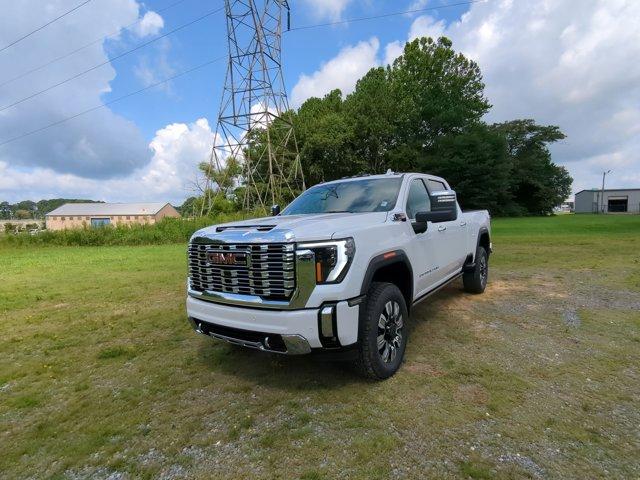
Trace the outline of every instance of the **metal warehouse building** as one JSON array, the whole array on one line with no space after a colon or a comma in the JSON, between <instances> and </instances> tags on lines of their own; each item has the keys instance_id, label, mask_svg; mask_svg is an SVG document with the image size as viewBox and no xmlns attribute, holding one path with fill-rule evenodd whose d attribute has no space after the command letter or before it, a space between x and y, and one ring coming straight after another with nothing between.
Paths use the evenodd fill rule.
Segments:
<instances>
[{"instance_id":1,"label":"metal warehouse building","mask_svg":"<svg viewBox=\"0 0 640 480\"><path fill-rule=\"evenodd\" d=\"M613 189L599 190L595 189L589 190L582 190L575 195L575 213L597 213L601 212L606 213L640 213L640 188L634 189Z\"/></svg>"},{"instance_id":2,"label":"metal warehouse building","mask_svg":"<svg viewBox=\"0 0 640 480\"><path fill-rule=\"evenodd\" d=\"M85 226L121 225L142 224L153 224L165 217L181 217L175 208L168 203L144 203L120 204L98 203L67 203L45 215L47 230L59 230L77 228L81 228Z\"/></svg>"}]
</instances>

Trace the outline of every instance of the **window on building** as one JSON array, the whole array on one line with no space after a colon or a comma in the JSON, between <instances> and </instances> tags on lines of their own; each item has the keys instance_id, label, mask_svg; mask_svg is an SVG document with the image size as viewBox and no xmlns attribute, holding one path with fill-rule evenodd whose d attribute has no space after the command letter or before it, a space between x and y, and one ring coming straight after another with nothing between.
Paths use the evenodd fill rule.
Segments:
<instances>
[{"instance_id":1,"label":"window on building","mask_svg":"<svg viewBox=\"0 0 640 480\"><path fill-rule=\"evenodd\" d=\"M421 179L416 179L412 181L409 191L406 208L407 215L411 220L415 220L416 213L430 211L431 208L429 195L424 183Z\"/></svg>"},{"instance_id":2,"label":"window on building","mask_svg":"<svg viewBox=\"0 0 640 480\"><path fill-rule=\"evenodd\" d=\"M92 228L93 227L101 227L109 225L111 223L111 219L107 217L105 218L92 218L90 219Z\"/></svg>"},{"instance_id":3,"label":"window on building","mask_svg":"<svg viewBox=\"0 0 640 480\"><path fill-rule=\"evenodd\" d=\"M63 215L61 218L60 216L61 221L65 221L65 217Z\"/></svg>"},{"instance_id":4,"label":"window on building","mask_svg":"<svg viewBox=\"0 0 640 480\"><path fill-rule=\"evenodd\" d=\"M131 217L130 216L126 216L126 220L131 220Z\"/></svg>"}]
</instances>

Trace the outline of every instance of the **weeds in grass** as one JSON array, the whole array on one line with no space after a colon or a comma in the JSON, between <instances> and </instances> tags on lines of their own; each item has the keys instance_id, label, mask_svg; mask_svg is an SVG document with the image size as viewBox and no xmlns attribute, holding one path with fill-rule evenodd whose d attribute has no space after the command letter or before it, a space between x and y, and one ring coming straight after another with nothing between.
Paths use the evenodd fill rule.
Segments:
<instances>
[{"instance_id":1,"label":"weeds in grass","mask_svg":"<svg viewBox=\"0 0 640 480\"><path fill-rule=\"evenodd\" d=\"M97 358L102 360L123 357L130 359L134 358L137 355L134 349L130 347L118 346L112 347L107 347L100 350L97 356Z\"/></svg>"},{"instance_id":2,"label":"weeds in grass","mask_svg":"<svg viewBox=\"0 0 640 480\"><path fill-rule=\"evenodd\" d=\"M15 235L0 235L0 247L31 246L53 245L58 246L100 246L121 245L125 246L152 245L175 243L186 243L195 231L208 226L242 219L253 214L247 213L237 213L235 214L221 214L214 217L205 217L193 219L171 218L165 218L155 224L105 226L98 228L87 226L83 228L57 231L46 230L34 235L23 233Z\"/></svg>"},{"instance_id":3,"label":"weeds in grass","mask_svg":"<svg viewBox=\"0 0 640 480\"><path fill-rule=\"evenodd\" d=\"M491 283L483 296L464 295L459 284L452 285L412 311L414 326L405 364L395 377L380 383L364 382L336 364L324 364L305 357L283 358L235 348L194 334L184 316L186 257L184 243L154 246L14 248L4 243L0 257L0 478L176 478L181 467L186 478L327 479L422 478L638 478L637 443L640 349L640 295L632 288L640 242L640 217L564 217L560 218L495 220ZM581 320L568 328L563 319L565 311L575 312Z\"/></svg>"}]
</instances>

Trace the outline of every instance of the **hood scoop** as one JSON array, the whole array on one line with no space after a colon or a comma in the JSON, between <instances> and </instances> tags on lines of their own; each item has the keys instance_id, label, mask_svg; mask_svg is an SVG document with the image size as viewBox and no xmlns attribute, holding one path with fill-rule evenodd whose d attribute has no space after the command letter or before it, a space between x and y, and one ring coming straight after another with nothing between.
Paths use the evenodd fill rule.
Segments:
<instances>
[{"instance_id":1,"label":"hood scoop","mask_svg":"<svg viewBox=\"0 0 640 480\"><path fill-rule=\"evenodd\" d=\"M236 226L223 226L215 228L217 233L227 231L249 231L254 230L258 232L269 232L277 226L275 225L240 225Z\"/></svg>"}]
</instances>

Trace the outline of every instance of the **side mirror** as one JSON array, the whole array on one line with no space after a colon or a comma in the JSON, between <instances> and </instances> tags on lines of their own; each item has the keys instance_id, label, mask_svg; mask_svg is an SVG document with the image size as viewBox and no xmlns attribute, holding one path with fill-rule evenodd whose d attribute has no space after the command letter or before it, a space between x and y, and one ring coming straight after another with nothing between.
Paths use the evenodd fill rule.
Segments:
<instances>
[{"instance_id":1,"label":"side mirror","mask_svg":"<svg viewBox=\"0 0 640 480\"><path fill-rule=\"evenodd\" d=\"M453 190L436 192L431 195L431 211L425 212L420 212L416 214L416 221L414 225L414 230L418 233L422 233L427 230L428 222L437 223L457 220L457 197Z\"/></svg>"},{"instance_id":2,"label":"side mirror","mask_svg":"<svg viewBox=\"0 0 640 480\"><path fill-rule=\"evenodd\" d=\"M425 216L430 212L421 212L416 214L415 222L412 222L413 231L417 234L425 233L428 229L428 220L425 220L424 214Z\"/></svg>"},{"instance_id":3,"label":"side mirror","mask_svg":"<svg viewBox=\"0 0 640 480\"><path fill-rule=\"evenodd\" d=\"M276 204L271 207L271 216L277 216L280 214L281 210L280 206Z\"/></svg>"},{"instance_id":4,"label":"side mirror","mask_svg":"<svg viewBox=\"0 0 640 480\"><path fill-rule=\"evenodd\" d=\"M431 213L435 213L438 214L432 222L440 222L453 221L457 219L458 212L457 203L457 196L454 190L447 190L433 193L431 196Z\"/></svg>"}]
</instances>

